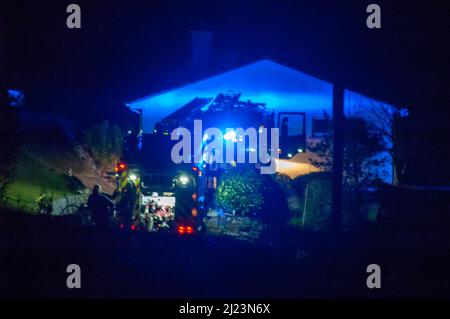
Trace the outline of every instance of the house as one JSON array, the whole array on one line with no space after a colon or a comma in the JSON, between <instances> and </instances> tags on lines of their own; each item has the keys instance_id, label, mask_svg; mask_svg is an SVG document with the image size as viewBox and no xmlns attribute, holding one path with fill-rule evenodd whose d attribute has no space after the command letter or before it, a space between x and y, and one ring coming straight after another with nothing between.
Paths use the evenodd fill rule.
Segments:
<instances>
[{"instance_id":1,"label":"house","mask_svg":"<svg viewBox=\"0 0 450 319\"><path fill-rule=\"evenodd\" d=\"M315 141L323 123L325 113L332 116L332 84L271 60L264 59L244 66L191 83L154 93L150 95L130 102L125 106L141 115L143 133L152 133L156 122L160 120L191 101L195 98L214 98L218 93L229 91L240 92L242 100L265 103L267 108L273 109L277 112L291 112L300 111L306 113L306 133L308 142ZM344 113L348 116L360 117L372 124L370 127L374 128L378 127L372 111L381 110L387 114L392 114L396 110L393 106L345 89L344 96ZM293 177L318 170L308 160L315 155L309 152L297 153L292 159L280 159L277 164L277 171ZM384 153L379 155L386 158L389 162L383 170L383 179L387 182L392 182L392 162L388 154Z\"/></svg>"}]
</instances>

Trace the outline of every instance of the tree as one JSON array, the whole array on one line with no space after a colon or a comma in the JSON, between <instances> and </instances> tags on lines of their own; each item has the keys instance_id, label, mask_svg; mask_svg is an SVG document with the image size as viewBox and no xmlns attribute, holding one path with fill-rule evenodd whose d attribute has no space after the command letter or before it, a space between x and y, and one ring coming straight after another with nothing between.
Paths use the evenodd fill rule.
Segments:
<instances>
[{"instance_id":1,"label":"tree","mask_svg":"<svg viewBox=\"0 0 450 319\"><path fill-rule=\"evenodd\" d=\"M381 177L382 173L380 169L385 162L385 160L376 157L384 150L384 144L380 135L376 133L370 133L364 120L359 118L344 118L344 134L343 185L355 189ZM316 153L320 159L310 159L312 165L316 166L323 171L331 171L332 167L333 141L333 132L331 126L329 130L319 142L309 146L311 152Z\"/></svg>"},{"instance_id":2,"label":"tree","mask_svg":"<svg viewBox=\"0 0 450 319\"><path fill-rule=\"evenodd\" d=\"M382 169L386 163L385 159L378 156L385 150L381 135L376 132L369 132L365 121L360 118L344 118L344 125L343 169L343 201L344 217L350 220L358 220L362 215L363 209L365 205L364 198L364 189L380 178L383 173ZM310 160L313 165L319 168L323 171L332 171L333 133L331 127L321 141L316 144L310 146L310 150L319 156L320 160Z\"/></svg>"},{"instance_id":3,"label":"tree","mask_svg":"<svg viewBox=\"0 0 450 319\"><path fill-rule=\"evenodd\" d=\"M356 105L347 115L353 117L359 117L367 119L368 130L379 135L382 151L386 151L389 155L392 161L392 165L393 185L399 185L399 176L403 170L405 149L402 137L399 130L400 120L408 115L407 109L394 107L384 103L371 100L369 103Z\"/></svg>"},{"instance_id":4,"label":"tree","mask_svg":"<svg viewBox=\"0 0 450 319\"><path fill-rule=\"evenodd\" d=\"M91 155L99 168L103 170L120 158L124 135L122 130L118 126L110 124L107 120L97 125L84 131L82 137L82 143Z\"/></svg>"},{"instance_id":5,"label":"tree","mask_svg":"<svg viewBox=\"0 0 450 319\"><path fill-rule=\"evenodd\" d=\"M215 200L218 207L222 208L225 212L245 216L253 212L260 210L263 203L262 188L262 180L260 175L255 170L235 168L229 170L223 174L215 195Z\"/></svg>"},{"instance_id":6,"label":"tree","mask_svg":"<svg viewBox=\"0 0 450 319\"><path fill-rule=\"evenodd\" d=\"M13 106L17 105L10 97L7 90L0 90L0 202L4 200L5 193L14 173L16 159L19 148L19 144L18 127L19 123L18 118L18 111Z\"/></svg>"}]
</instances>

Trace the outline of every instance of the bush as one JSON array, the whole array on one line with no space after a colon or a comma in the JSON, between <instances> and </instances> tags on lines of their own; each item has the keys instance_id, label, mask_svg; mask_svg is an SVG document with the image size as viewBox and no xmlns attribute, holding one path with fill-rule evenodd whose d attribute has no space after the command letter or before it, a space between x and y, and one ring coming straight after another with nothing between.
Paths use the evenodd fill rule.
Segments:
<instances>
[{"instance_id":1,"label":"bush","mask_svg":"<svg viewBox=\"0 0 450 319\"><path fill-rule=\"evenodd\" d=\"M306 199L306 214L303 229L322 231L326 231L331 227L332 207L332 178L330 172L319 172L298 177L292 181L292 186L300 201L302 213L293 216L290 222L291 225L300 227L302 226L304 209ZM341 221L344 230L353 229L362 225L362 223L367 221L367 214L373 205L377 205L376 194L365 190L358 190L344 189L343 195L342 212L342 217Z\"/></svg>"},{"instance_id":2,"label":"bush","mask_svg":"<svg viewBox=\"0 0 450 319\"><path fill-rule=\"evenodd\" d=\"M359 226L364 219L368 209L372 202L367 200L367 189L376 184L385 173L383 169L386 163L384 158L378 157L384 149L382 135L369 130L365 121L360 118L345 118L343 135L344 139L343 154L343 177L342 181L343 193L342 226L347 229ZM311 175L314 177L302 177L298 185L301 189L299 193L303 194L308 183L311 191L312 200L308 197L307 202L306 217L307 219L309 214L308 205L313 205L312 209L317 209L329 211L327 215L331 215L331 175L326 176L328 181L322 180L321 186L310 178L315 179L318 175ZM310 146L310 151L316 153L320 158L320 160L311 160L311 164L320 169L331 173L332 166L333 142L333 131L330 129L321 141ZM320 211L321 216L327 212ZM325 207L319 208L324 203L326 203ZM325 192L322 188L330 190ZM316 203L316 201L322 201L322 203Z\"/></svg>"},{"instance_id":3,"label":"bush","mask_svg":"<svg viewBox=\"0 0 450 319\"><path fill-rule=\"evenodd\" d=\"M253 170L236 168L229 170L222 175L220 182L215 195L215 201L218 207L223 209L226 213L230 213L238 215L245 216L260 210L263 203L262 188L262 180L260 175Z\"/></svg>"},{"instance_id":4,"label":"bush","mask_svg":"<svg viewBox=\"0 0 450 319\"><path fill-rule=\"evenodd\" d=\"M319 173L313 173L298 177L292 181L294 189L297 194L302 204L302 216L294 216L293 220L291 220L291 224L295 223L296 226L302 226L302 222L304 219L304 229L323 231L328 230L330 226L332 209L332 185L331 174L327 172L323 172ZM305 205L306 200L306 208L304 211ZM302 221L298 221L301 217Z\"/></svg>"},{"instance_id":5,"label":"bush","mask_svg":"<svg viewBox=\"0 0 450 319\"><path fill-rule=\"evenodd\" d=\"M264 204L260 212L260 216L263 222L276 228L283 227L288 222L291 217L291 213L287 199L287 195L289 192L289 184L290 180L286 175L274 174L272 175L262 175L261 177L263 184L262 192L264 200Z\"/></svg>"}]
</instances>

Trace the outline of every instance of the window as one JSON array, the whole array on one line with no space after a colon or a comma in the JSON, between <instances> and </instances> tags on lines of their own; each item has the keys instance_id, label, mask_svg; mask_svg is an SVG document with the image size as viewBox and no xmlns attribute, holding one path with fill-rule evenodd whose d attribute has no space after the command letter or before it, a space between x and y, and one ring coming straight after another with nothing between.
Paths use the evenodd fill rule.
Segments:
<instances>
[{"instance_id":1,"label":"window","mask_svg":"<svg viewBox=\"0 0 450 319\"><path fill-rule=\"evenodd\" d=\"M322 137L329 132L332 128L332 120L328 118L313 118L312 121L312 133L313 137Z\"/></svg>"}]
</instances>

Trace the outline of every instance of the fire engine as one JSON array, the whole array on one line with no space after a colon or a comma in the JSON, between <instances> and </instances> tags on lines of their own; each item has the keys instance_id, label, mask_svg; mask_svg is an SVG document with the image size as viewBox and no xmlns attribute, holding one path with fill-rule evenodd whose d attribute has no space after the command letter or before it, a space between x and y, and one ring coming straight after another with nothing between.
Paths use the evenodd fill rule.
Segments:
<instances>
[{"instance_id":1,"label":"fire engine","mask_svg":"<svg viewBox=\"0 0 450 319\"><path fill-rule=\"evenodd\" d=\"M281 133L280 146L279 150L271 150L279 153L279 157L290 157L306 148L305 114L301 112L278 112L278 126L275 126L275 112L263 103L255 103L251 101L244 101L240 99L241 93L229 92L219 93L215 98L201 98L197 97L171 114L159 121L151 134L144 134L140 131L136 133L130 131L125 140L122 161L118 163L116 168L117 186L119 192L129 180L133 181L137 187L139 200L136 206L136 214L146 220L146 230L151 231L164 231L175 232L181 235L187 235L197 233L203 230L203 218L213 203L214 193L223 172L239 164L235 162L227 163L209 163L205 161L176 164L171 160L171 149L176 142L171 139L171 133L178 128L186 128L192 132L194 120L201 120L204 127L214 127L219 128L225 132L226 128L236 127L247 128L280 128ZM302 128L297 135L283 135L288 118L300 118L302 122L297 126ZM245 150L246 156L257 150L249 148ZM263 164L255 163L256 168L260 168Z\"/></svg>"}]
</instances>

